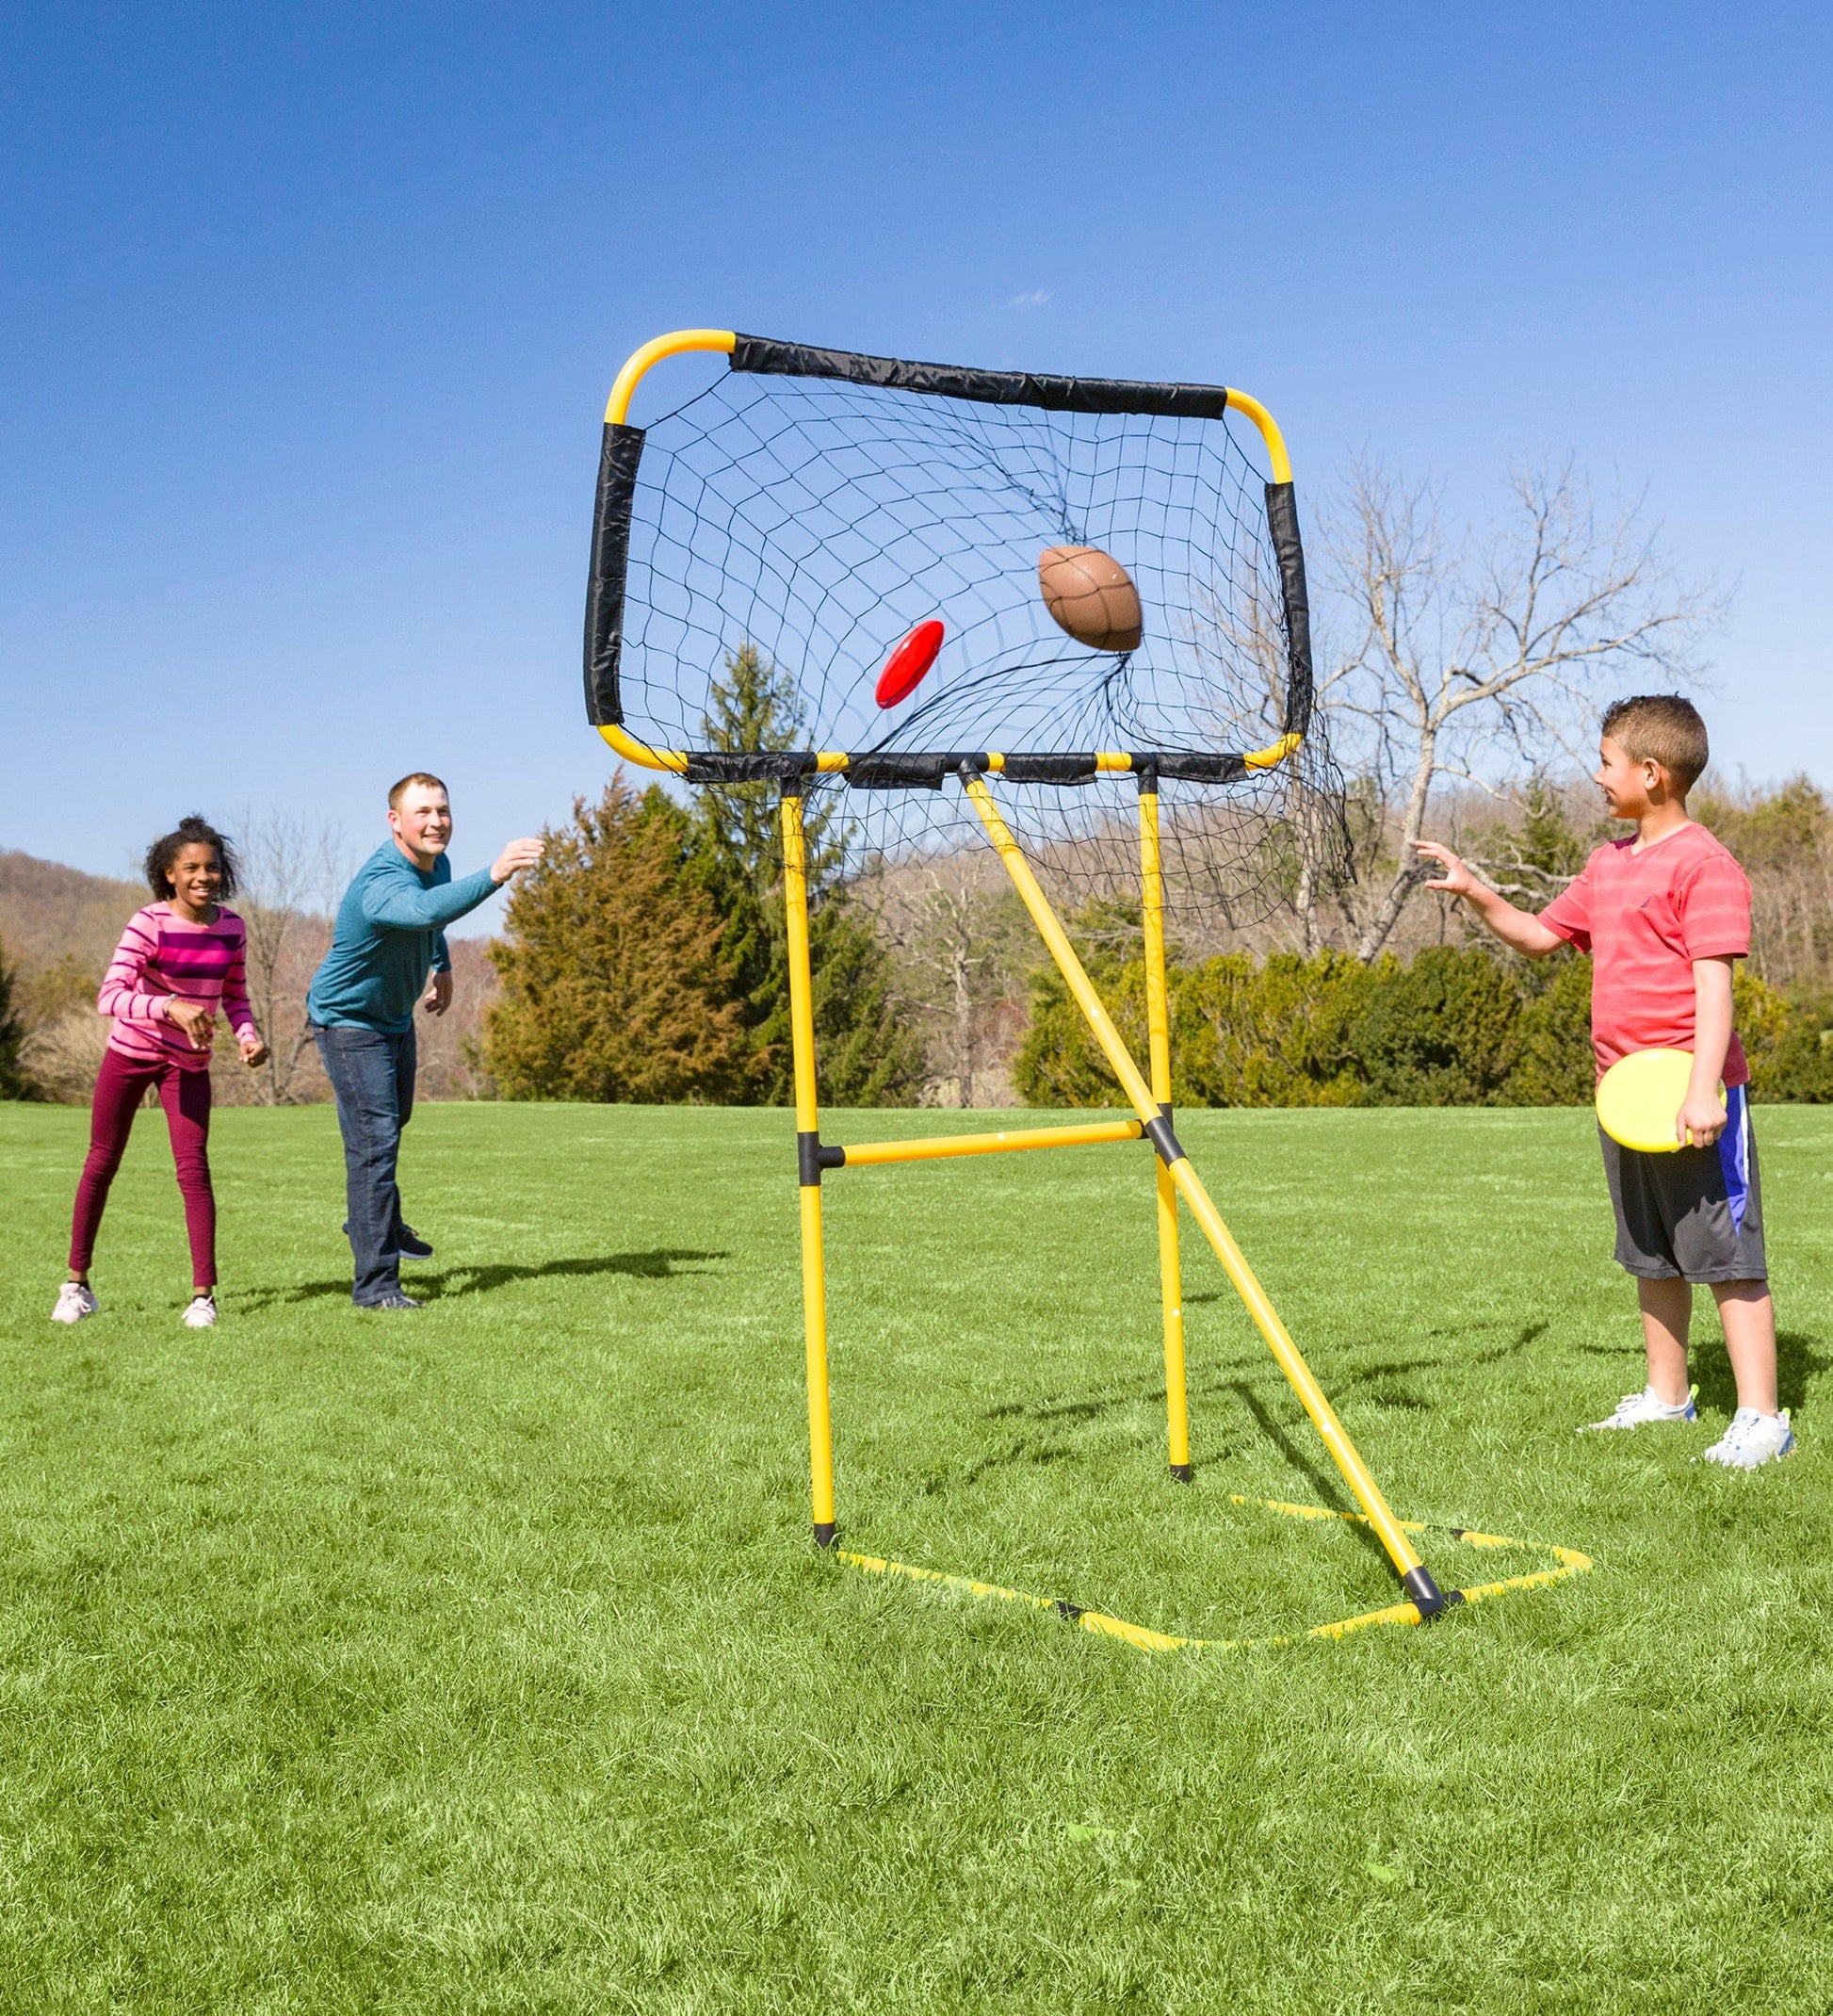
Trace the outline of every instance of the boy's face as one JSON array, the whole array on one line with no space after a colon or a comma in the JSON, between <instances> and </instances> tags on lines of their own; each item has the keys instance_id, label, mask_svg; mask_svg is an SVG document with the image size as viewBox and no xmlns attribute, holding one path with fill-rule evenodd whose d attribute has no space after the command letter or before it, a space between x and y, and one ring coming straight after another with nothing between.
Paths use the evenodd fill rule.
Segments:
<instances>
[{"instance_id":1,"label":"boy's face","mask_svg":"<svg viewBox=\"0 0 1833 2016\"><path fill-rule=\"evenodd\" d=\"M1593 776L1605 797L1612 817L1635 821L1650 810L1654 797L1666 784L1665 772L1654 759L1634 759L1614 738L1605 736L1599 744L1599 767Z\"/></svg>"}]
</instances>

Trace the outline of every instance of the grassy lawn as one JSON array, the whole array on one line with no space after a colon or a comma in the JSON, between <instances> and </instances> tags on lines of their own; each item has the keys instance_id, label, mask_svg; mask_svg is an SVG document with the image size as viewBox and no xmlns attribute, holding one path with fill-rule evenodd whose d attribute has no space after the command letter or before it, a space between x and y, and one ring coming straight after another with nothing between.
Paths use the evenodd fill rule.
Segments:
<instances>
[{"instance_id":1,"label":"grassy lawn","mask_svg":"<svg viewBox=\"0 0 1833 2016\"><path fill-rule=\"evenodd\" d=\"M416 1115L405 1165L411 1215L440 1249L408 1279L430 1303L418 1317L357 1317L349 1309L336 1126L329 1109L218 1114L226 1314L216 1332L186 1332L183 1225L158 1114L144 1114L102 1237L99 1317L71 1331L49 1325L86 1115L0 1106L8 1228L1 1292L0 2007L9 2011L649 2011L1825 2009L1833 1954L1833 1112L1768 1108L1758 1116L1796 1456L1754 1477L1691 1465L1733 1405L1710 1306L1699 1314L1699 1427L1577 1439L1641 1374L1589 1116L1569 1111L1180 1114L1194 1161L1399 1512L1585 1550L1594 1573L1409 1630L1247 1654L1150 1655L1016 1608L846 1571L809 1545L790 1120L771 1113L445 1106ZM1365 1535L1273 1518L1230 1494L1348 1504L1277 1370L1187 1226L1195 1486L1166 1478L1148 1150L1111 1148L834 1176L827 1186L840 1521L849 1544L1210 1636L1293 1629L1389 1601L1392 1578ZM1539 1565L1431 1542L1426 1557L1446 1583ZM872 1115L827 1132L922 1131L934 1115Z\"/></svg>"}]
</instances>

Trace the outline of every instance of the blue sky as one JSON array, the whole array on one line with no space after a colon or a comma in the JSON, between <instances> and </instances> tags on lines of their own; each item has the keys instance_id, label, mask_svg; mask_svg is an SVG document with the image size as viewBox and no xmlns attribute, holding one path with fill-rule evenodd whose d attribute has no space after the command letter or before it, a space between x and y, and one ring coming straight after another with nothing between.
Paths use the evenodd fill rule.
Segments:
<instances>
[{"instance_id":1,"label":"blue sky","mask_svg":"<svg viewBox=\"0 0 1833 2016\"><path fill-rule=\"evenodd\" d=\"M1644 488L1685 570L1736 589L1709 710L1720 756L1760 779L1806 768L1833 783L1833 683L1824 618L1830 558L1828 22L1825 9L1629 6L728 7L11 8L0 28L0 671L8 702L0 767L0 843L114 873L179 812L264 800L370 836L386 782L424 764L453 784L461 870L601 786L608 754L582 721L577 646L599 414L617 363L649 333L692 322L951 361L1239 382L1261 394L1287 426L1304 497L1366 450L1443 477L1455 502L1481 505L1508 459L1573 453L1601 484Z\"/></svg>"}]
</instances>

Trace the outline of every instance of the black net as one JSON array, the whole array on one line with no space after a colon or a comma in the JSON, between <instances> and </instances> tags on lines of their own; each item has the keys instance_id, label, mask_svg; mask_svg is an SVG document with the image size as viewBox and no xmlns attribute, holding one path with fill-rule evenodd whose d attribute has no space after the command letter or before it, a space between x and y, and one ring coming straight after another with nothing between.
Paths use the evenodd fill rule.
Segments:
<instances>
[{"instance_id":1,"label":"black net","mask_svg":"<svg viewBox=\"0 0 1833 2016\"><path fill-rule=\"evenodd\" d=\"M1255 430L1232 415L1053 410L848 382L734 371L644 431L615 430L626 474L610 512L627 509L627 545L618 556L602 484L598 553L622 561L623 597L609 652L599 648L596 711L655 748L714 753L689 777L731 776L735 743L715 699L742 653L776 669L796 697L768 735L774 749L849 751L848 772L812 779L856 875L887 874L985 843L947 758L1004 753L1014 776L992 781L1002 809L1059 909L1075 919L1138 902L1137 773L1090 774L1095 752L1130 752L1160 770L1168 923L1194 950L1268 917L1306 876L1339 877L1346 860L1340 786L1309 712L1308 641L1293 637L1292 532L1283 584ZM1057 626L1039 593L1039 553L1064 545L1093 546L1121 561L1141 597L1143 638L1126 654L1086 647ZM946 626L934 667L902 705L881 709L874 690L891 653L918 624ZM1293 757L1254 772L1237 758L1277 742L1290 726L1310 729Z\"/></svg>"}]
</instances>

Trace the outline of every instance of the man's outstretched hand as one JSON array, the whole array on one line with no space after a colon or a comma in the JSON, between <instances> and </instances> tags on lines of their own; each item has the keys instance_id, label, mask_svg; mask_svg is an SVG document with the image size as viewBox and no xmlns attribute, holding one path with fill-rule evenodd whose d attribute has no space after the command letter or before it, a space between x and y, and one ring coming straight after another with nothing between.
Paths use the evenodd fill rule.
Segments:
<instances>
[{"instance_id":1,"label":"man's outstretched hand","mask_svg":"<svg viewBox=\"0 0 1833 2016\"><path fill-rule=\"evenodd\" d=\"M543 844L539 838L525 837L509 842L499 854L490 871L493 880L500 886L507 883L514 874L537 864L543 855Z\"/></svg>"}]
</instances>

